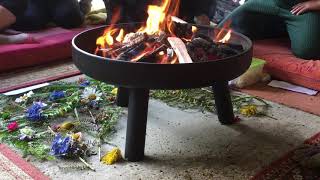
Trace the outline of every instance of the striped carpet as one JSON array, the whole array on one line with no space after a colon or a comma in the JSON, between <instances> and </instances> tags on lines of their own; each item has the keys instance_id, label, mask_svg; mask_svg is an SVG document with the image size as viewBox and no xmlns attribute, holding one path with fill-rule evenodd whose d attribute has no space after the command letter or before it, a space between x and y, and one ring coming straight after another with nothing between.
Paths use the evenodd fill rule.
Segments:
<instances>
[{"instance_id":1,"label":"striped carpet","mask_svg":"<svg viewBox=\"0 0 320 180\"><path fill-rule=\"evenodd\" d=\"M45 180L50 179L46 176L31 164L26 161L10 149L5 145L4 144L0 144L0 174L1 180Z\"/></svg>"}]
</instances>

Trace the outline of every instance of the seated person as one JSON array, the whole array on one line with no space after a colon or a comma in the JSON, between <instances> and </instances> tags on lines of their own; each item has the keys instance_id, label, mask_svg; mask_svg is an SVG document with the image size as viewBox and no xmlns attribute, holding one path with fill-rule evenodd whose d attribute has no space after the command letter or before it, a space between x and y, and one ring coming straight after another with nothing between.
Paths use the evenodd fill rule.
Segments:
<instances>
[{"instance_id":1,"label":"seated person","mask_svg":"<svg viewBox=\"0 0 320 180\"><path fill-rule=\"evenodd\" d=\"M148 5L155 4L153 0L104 0L108 12L114 12L115 8L120 8L121 13L119 22L123 23L128 22L145 22L148 16L147 13ZM208 16L210 16L210 7L214 4L215 0L198 0L196 4L192 1L180 0L180 4L179 17L189 22L193 22L194 18L198 17L202 24L209 24L210 22ZM107 22L110 22L112 16L108 16ZM177 2L174 0L172 0L172 2Z\"/></svg>"},{"instance_id":2,"label":"seated person","mask_svg":"<svg viewBox=\"0 0 320 180\"><path fill-rule=\"evenodd\" d=\"M320 59L320 0L309 0L305 1L295 0L247 0L249 1L235 10L218 26L222 27L227 21L231 20L231 28L238 32L242 33L253 39L259 39L281 37L288 35L291 41L291 48L293 52L297 57L305 59Z\"/></svg>"},{"instance_id":3,"label":"seated person","mask_svg":"<svg viewBox=\"0 0 320 180\"><path fill-rule=\"evenodd\" d=\"M51 22L61 27L66 28L73 28L81 26L84 20L84 15L90 10L91 0L82 0L80 3L76 0L0 0L0 30L4 30L6 28L10 28L21 31L39 30L45 28L48 23ZM9 36L4 34L0 35L0 44L9 43L18 43L30 39L27 35L22 33L23 34L13 35Z\"/></svg>"}]
</instances>

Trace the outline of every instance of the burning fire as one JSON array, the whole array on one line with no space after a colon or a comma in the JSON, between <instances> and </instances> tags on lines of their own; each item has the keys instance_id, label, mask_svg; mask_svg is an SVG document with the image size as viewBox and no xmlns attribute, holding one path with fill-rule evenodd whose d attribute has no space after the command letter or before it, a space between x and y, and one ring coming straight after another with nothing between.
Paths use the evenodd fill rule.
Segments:
<instances>
[{"instance_id":1,"label":"burning fire","mask_svg":"<svg viewBox=\"0 0 320 180\"><path fill-rule=\"evenodd\" d=\"M148 8L148 14L149 16L147 20L146 27L143 27L138 30L138 32L143 32L149 34L147 35L152 35L158 33L165 28L165 22L171 2L170 0L165 0L162 4L161 6L151 5Z\"/></svg>"},{"instance_id":2,"label":"burning fire","mask_svg":"<svg viewBox=\"0 0 320 180\"><path fill-rule=\"evenodd\" d=\"M96 39L96 43L97 47L95 53L96 54L100 53L105 57L117 58L122 51L117 50L122 48L134 41L135 35L139 36L143 36L144 33L150 37L156 36L160 37L163 33L170 36L176 37L174 30L173 23L180 19L176 17L179 10L180 0L163 0L159 6L155 5L149 5L147 10L148 14L148 17L145 25L139 28L135 33L127 32L123 29L115 28L115 23L119 20L120 16L120 11L116 11L113 15L111 22L111 25L106 28L102 36ZM142 49L139 49L139 53L131 56L131 61L136 62L143 58L148 57L151 53L155 52L159 58L158 62L163 63L170 63L174 64L178 62L178 58L173 54L172 56L166 55L168 52L161 48L161 44L153 43L144 43ZM225 35L226 30L230 25L230 23L226 23L226 26L219 32L215 38L214 42L226 43L230 40L232 32L230 29ZM188 38L184 37L180 37L186 42L191 42L192 39L189 35ZM191 30L194 35L198 30L197 26L192 26ZM182 20L180 20L182 24L187 23Z\"/></svg>"},{"instance_id":3,"label":"burning fire","mask_svg":"<svg viewBox=\"0 0 320 180\"><path fill-rule=\"evenodd\" d=\"M232 31L230 28L231 24L231 21L230 20L226 22L216 36L215 39L216 42L225 43L226 43L231 39ZM226 34L223 37L223 35L226 30L228 30Z\"/></svg>"},{"instance_id":4,"label":"burning fire","mask_svg":"<svg viewBox=\"0 0 320 180\"><path fill-rule=\"evenodd\" d=\"M149 35L158 35L167 29L170 29L171 24L168 20L173 16L177 15L179 8L180 0L173 1L169 0L164 0L160 6L152 5L148 5L148 18L145 26L141 27L137 32L141 33L145 33ZM118 28L114 28L114 24L119 20L120 11L115 12L111 21L111 25L104 31L103 35L98 38L96 42L97 48L95 52L97 54L99 50L103 50L103 56L106 56L106 51L112 48L118 43L122 43L126 35L123 29L119 30ZM151 49L148 47L133 59L132 61L138 61L142 57L149 53L147 51ZM198 29L194 26L193 29L195 31Z\"/></svg>"}]
</instances>

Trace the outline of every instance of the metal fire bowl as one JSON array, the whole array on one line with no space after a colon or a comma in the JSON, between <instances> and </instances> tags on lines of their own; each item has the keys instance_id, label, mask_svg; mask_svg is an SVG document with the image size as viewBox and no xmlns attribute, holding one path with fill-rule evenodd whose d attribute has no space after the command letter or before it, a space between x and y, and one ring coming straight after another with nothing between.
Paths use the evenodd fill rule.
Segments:
<instances>
[{"instance_id":1,"label":"metal fire bowl","mask_svg":"<svg viewBox=\"0 0 320 180\"><path fill-rule=\"evenodd\" d=\"M250 66L252 58L252 43L246 36L233 32L231 40L228 42L233 43L240 44L244 47L244 51L237 55L226 58L213 61L185 64L160 64L140 62L132 62L110 59L98 56L93 53L96 47L96 39L101 35L107 26L97 27L83 32L79 34L72 40L73 53L73 60L80 71L88 76L101 81L121 87L132 88L159 89L177 89L196 88L210 86L217 81L226 81L234 79L244 73ZM210 27L202 26L198 28L204 33L206 33L212 37L220 30ZM119 24L114 27L119 28L130 29L134 30L132 27L141 25L138 23L136 24Z\"/></svg>"}]
</instances>

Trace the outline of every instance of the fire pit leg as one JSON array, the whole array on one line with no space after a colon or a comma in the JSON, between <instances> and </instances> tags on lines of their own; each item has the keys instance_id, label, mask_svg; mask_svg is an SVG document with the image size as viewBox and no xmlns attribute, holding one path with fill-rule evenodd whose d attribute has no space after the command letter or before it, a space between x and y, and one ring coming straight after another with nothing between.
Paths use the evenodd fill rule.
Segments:
<instances>
[{"instance_id":1,"label":"fire pit leg","mask_svg":"<svg viewBox=\"0 0 320 180\"><path fill-rule=\"evenodd\" d=\"M118 89L116 102L117 106L122 107L128 107L129 97L129 90L127 88L119 87Z\"/></svg>"},{"instance_id":2,"label":"fire pit leg","mask_svg":"<svg viewBox=\"0 0 320 180\"><path fill-rule=\"evenodd\" d=\"M213 89L214 93L215 101L216 106L219 120L221 123L222 124L232 124L234 120L234 115L233 108L231 100L229 88L228 83L228 81L219 81L214 84Z\"/></svg>"},{"instance_id":3,"label":"fire pit leg","mask_svg":"<svg viewBox=\"0 0 320 180\"><path fill-rule=\"evenodd\" d=\"M126 138L125 157L129 161L133 162L140 161L144 158L145 139L146 133L146 128L148 111L149 91L148 89L129 89L129 105L128 112L127 129Z\"/></svg>"}]
</instances>

